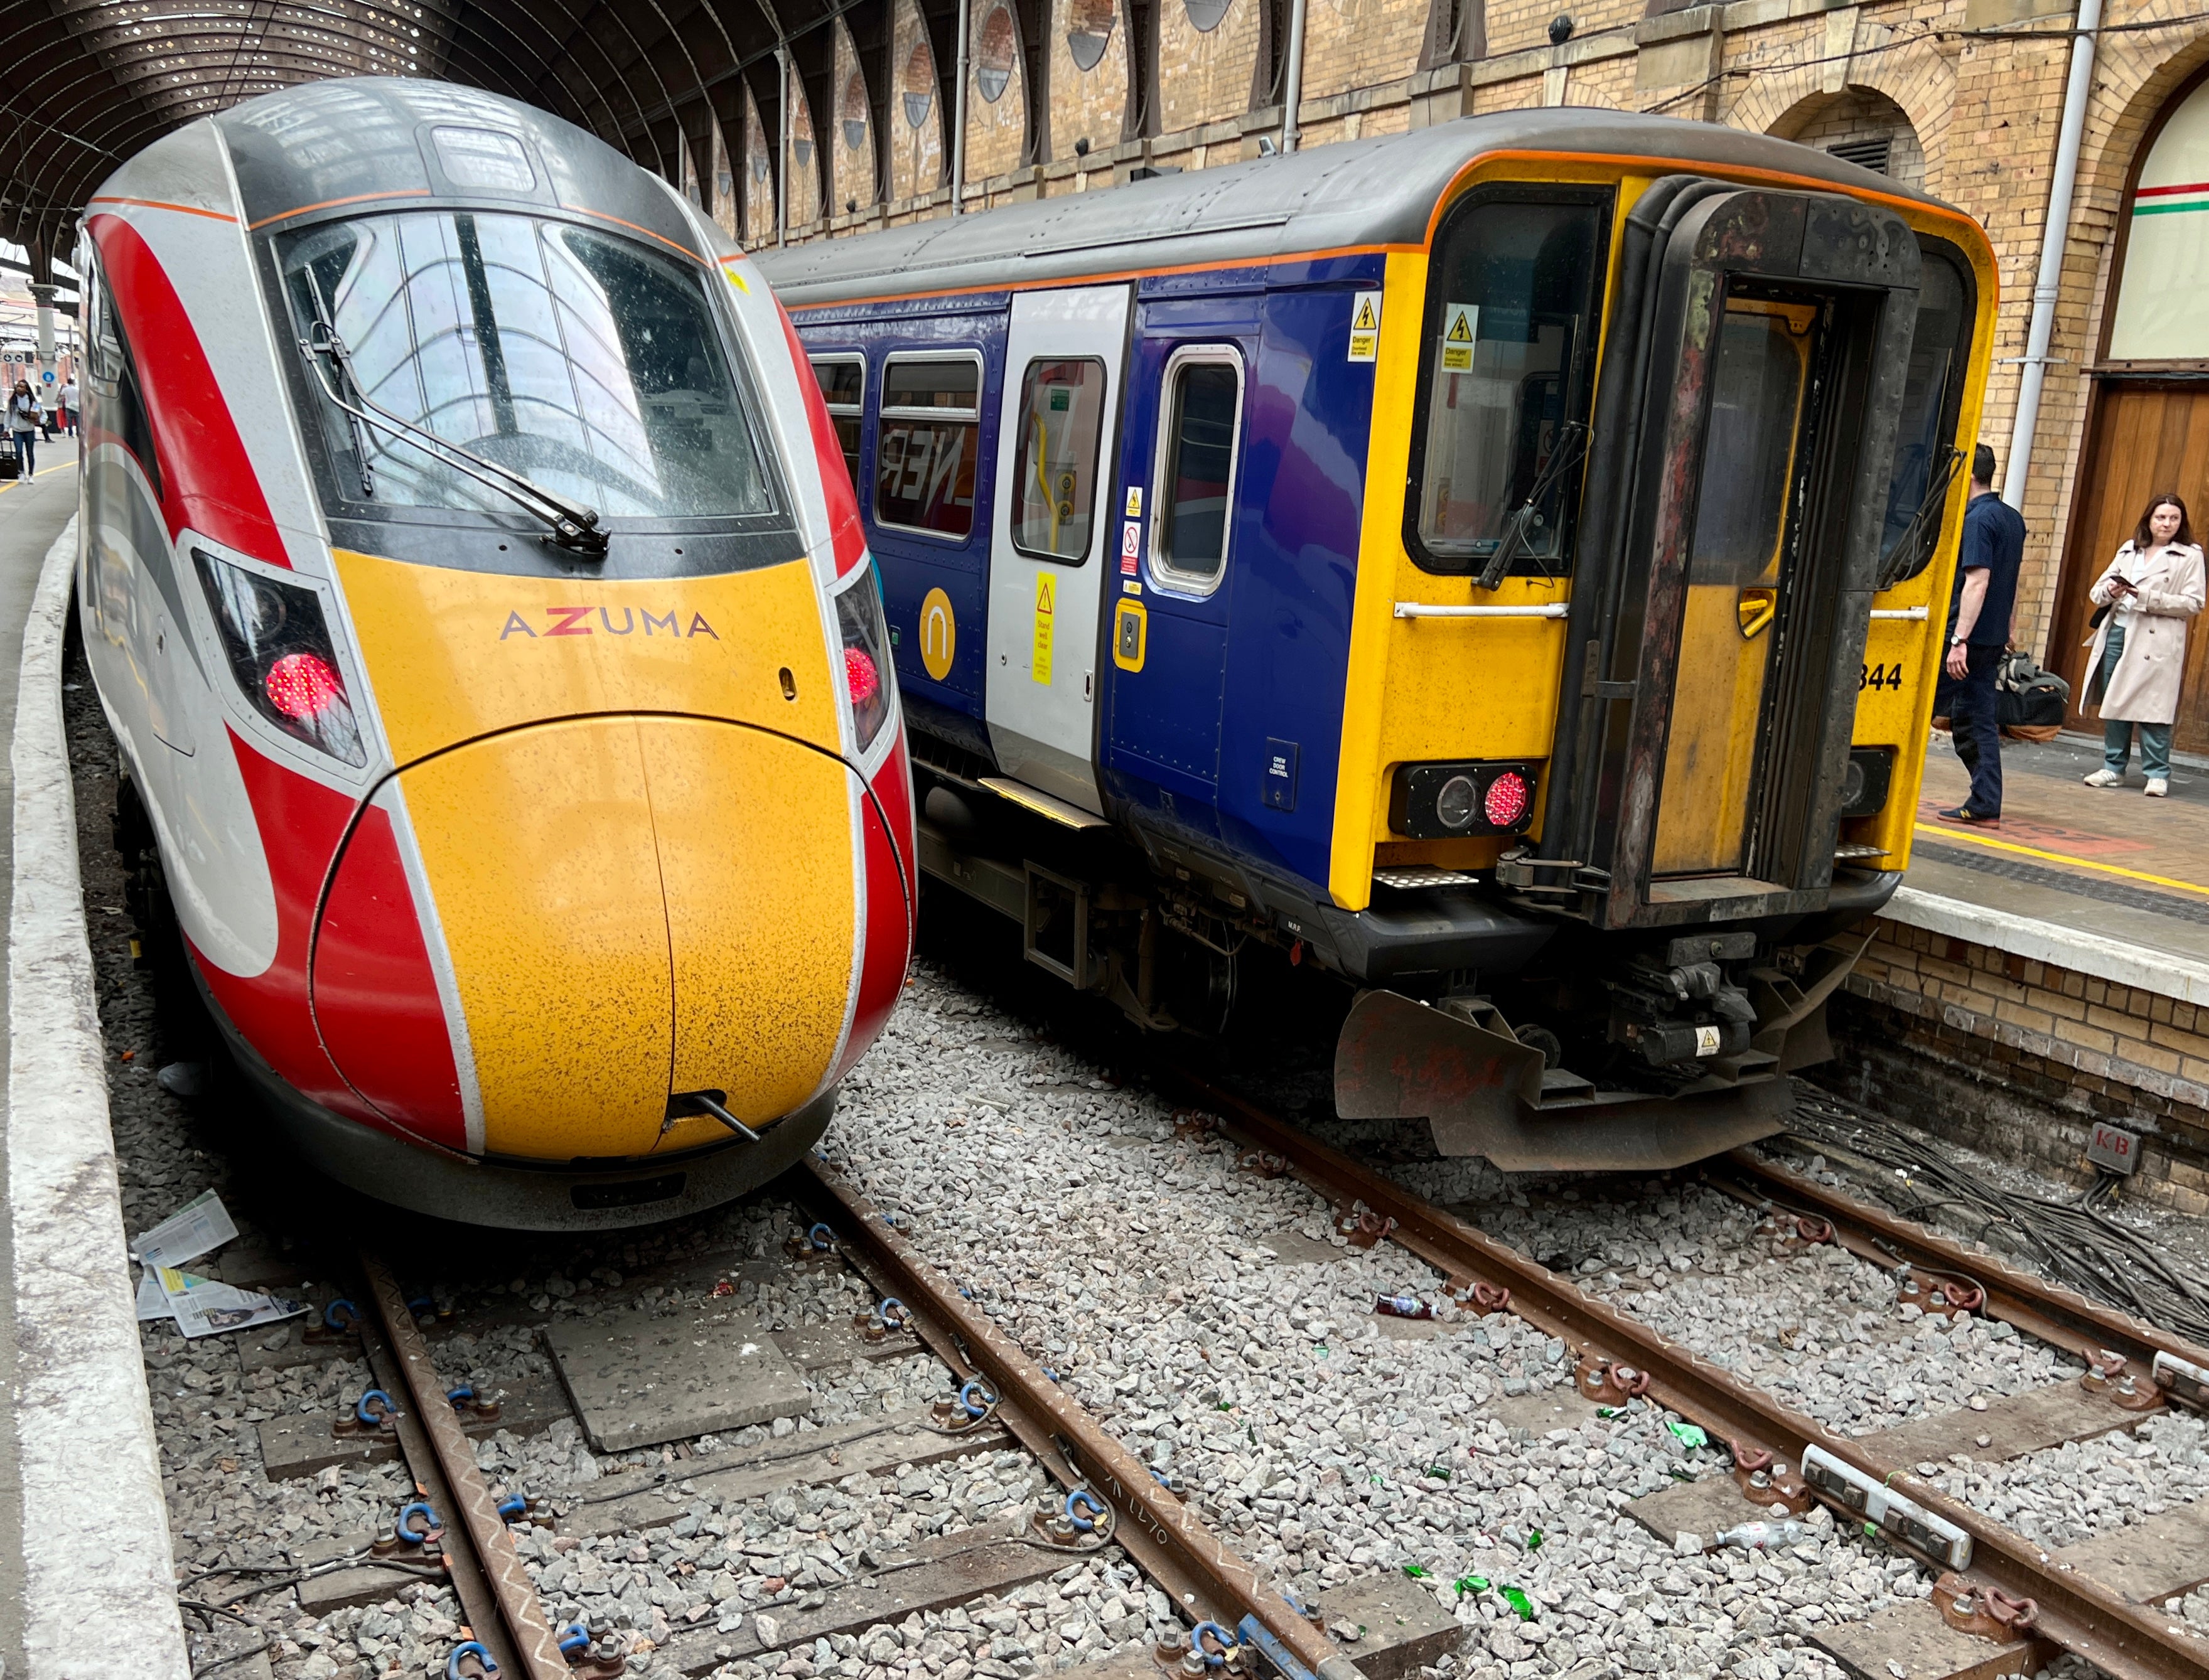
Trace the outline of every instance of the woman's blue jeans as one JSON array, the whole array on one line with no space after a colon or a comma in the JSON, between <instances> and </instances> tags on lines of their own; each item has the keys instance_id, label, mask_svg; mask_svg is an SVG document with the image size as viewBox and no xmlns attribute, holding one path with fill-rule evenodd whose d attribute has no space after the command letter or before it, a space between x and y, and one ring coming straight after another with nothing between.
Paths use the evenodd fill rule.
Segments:
<instances>
[{"instance_id":1,"label":"woman's blue jeans","mask_svg":"<svg viewBox=\"0 0 2209 1680\"><path fill-rule=\"evenodd\" d=\"M2173 728L2170 723L2134 723L2104 717L2104 759L2106 767L2115 774L2124 775L2129 762L2132 731L2136 726L2140 731L2142 769L2148 779L2169 779ZM2097 687L2105 695L2124 648L2124 630L2121 622L2110 621Z\"/></svg>"},{"instance_id":2,"label":"woman's blue jeans","mask_svg":"<svg viewBox=\"0 0 2209 1680\"><path fill-rule=\"evenodd\" d=\"M19 477L25 479L30 478L35 470L35 445L38 434L34 431L27 432L17 430L11 434L19 460Z\"/></svg>"}]
</instances>

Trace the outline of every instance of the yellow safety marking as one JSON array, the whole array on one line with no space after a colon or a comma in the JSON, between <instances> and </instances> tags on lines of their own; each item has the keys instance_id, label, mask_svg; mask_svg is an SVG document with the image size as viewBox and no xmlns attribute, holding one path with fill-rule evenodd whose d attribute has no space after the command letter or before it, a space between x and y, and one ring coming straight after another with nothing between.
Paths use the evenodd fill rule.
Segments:
<instances>
[{"instance_id":1,"label":"yellow safety marking","mask_svg":"<svg viewBox=\"0 0 2209 1680\"><path fill-rule=\"evenodd\" d=\"M1034 681L1049 686L1052 679L1053 629L1055 591L1052 574L1046 570L1038 573L1033 624L1031 674Z\"/></svg>"},{"instance_id":2,"label":"yellow safety marking","mask_svg":"<svg viewBox=\"0 0 2209 1680\"><path fill-rule=\"evenodd\" d=\"M955 615L948 594L941 588L932 588L924 598L919 616L920 651L924 669L932 681L945 681L953 665L956 645Z\"/></svg>"},{"instance_id":3,"label":"yellow safety marking","mask_svg":"<svg viewBox=\"0 0 2209 1680\"><path fill-rule=\"evenodd\" d=\"M33 478L42 477L52 472L74 468L77 464L76 457L73 456L69 459L44 469L39 469L30 476ZM4 485L0 485L0 495L18 488L30 480L20 477Z\"/></svg>"},{"instance_id":4,"label":"yellow safety marking","mask_svg":"<svg viewBox=\"0 0 2209 1680\"><path fill-rule=\"evenodd\" d=\"M1137 600L1123 599L1117 604L1112 655L1117 666L1124 671L1139 672L1143 669L1147 651L1147 626L1146 608Z\"/></svg>"},{"instance_id":5,"label":"yellow safety marking","mask_svg":"<svg viewBox=\"0 0 2209 1680\"><path fill-rule=\"evenodd\" d=\"M1443 337L1443 350L1441 364L1443 372L1464 373L1472 370L1476 338L1473 323L1478 320L1478 305L1453 303L1445 305L1445 319L1448 324Z\"/></svg>"},{"instance_id":6,"label":"yellow safety marking","mask_svg":"<svg viewBox=\"0 0 2209 1680\"><path fill-rule=\"evenodd\" d=\"M749 297L751 290L748 283L732 263L724 262L723 272L730 282Z\"/></svg>"},{"instance_id":7,"label":"yellow safety marking","mask_svg":"<svg viewBox=\"0 0 2209 1680\"><path fill-rule=\"evenodd\" d=\"M746 1124L761 1125L790 1113L820 1085L837 1047L856 955L854 857L844 837L852 818L852 777L840 761L808 747L755 729L695 719L639 719L638 735L653 808L674 995L672 1090L721 1090L726 1106ZM659 1146L660 1152L719 1140L727 1134L710 1116L679 1120Z\"/></svg>"},{"instance_id":8,"label":"yellow safety marking","mask_svg":"<svg viewBox=\"0 0 2209 1680\"><path fill-rule=\"evenodd\" d=\"M1914 825L1915 832L1939 840L1955 839L1987 848L2192 893L2209 896L2208 886L1992 838L1959 825L1929 825L1921 822Z\"/></svg>"}]
</instances>

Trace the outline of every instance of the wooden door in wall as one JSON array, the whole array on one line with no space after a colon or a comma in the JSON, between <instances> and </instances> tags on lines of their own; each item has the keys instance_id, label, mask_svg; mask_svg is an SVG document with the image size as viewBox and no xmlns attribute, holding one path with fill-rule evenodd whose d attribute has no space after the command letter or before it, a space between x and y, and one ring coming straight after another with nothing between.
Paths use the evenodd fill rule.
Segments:
<instances>
[{"instance_id":1,"label":"wooden door in wall","mask_svg":"<svg viewBox=\"0 0 2209 1680\"><path fill-rule=\"evenodd\" d=\"M2133 531L2149 495L2170 490L2185 499L2199 542L2209 535L2209 383L2164 383L2104 379L2097 392L2067 548L2046 663L2073 686L2069 726L2098 734L2100 719L2082 709L2092 605L2087 591ZM2209 613L2189 626L2186 673L2173 744L2182 751L2209 753Z\"/></svg>"}]
</instances>

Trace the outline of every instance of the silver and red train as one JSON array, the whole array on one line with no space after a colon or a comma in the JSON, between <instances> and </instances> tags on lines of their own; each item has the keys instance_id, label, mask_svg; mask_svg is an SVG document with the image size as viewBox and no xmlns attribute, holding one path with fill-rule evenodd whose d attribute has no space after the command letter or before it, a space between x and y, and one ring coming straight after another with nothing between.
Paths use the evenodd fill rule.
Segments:
<instances>
[{"instance_id":1,"label":"silver and red train","mask_svg":"<svg viewBox=\"0 0 2209 1680\"><path fill-rule=\"evenodd\" d=\"M437 82L325 81L260 98L169 135L119 169L87 207L80 249L88 346L77 597L84 644L127 778L119 829L236 1059L312 1162L384 1201L479 1224L544 1228L618 1225L670 1216L738 1195L796 1161L827 1125L837 1083L880 1030L903 987L915 909L911 781L880 599L837 437L787 319L743 254L680 195L580 129L521 104Z\"/></svg>"}]
</instances>

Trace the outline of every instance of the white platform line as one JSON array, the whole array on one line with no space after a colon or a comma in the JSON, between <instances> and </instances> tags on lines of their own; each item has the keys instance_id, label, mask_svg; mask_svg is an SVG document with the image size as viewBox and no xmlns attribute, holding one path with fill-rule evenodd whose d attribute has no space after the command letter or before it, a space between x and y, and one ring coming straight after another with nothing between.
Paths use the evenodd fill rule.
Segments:
<instances>
[{"instance_id":1,"label":"white platform line","mask_svg":"<svg viewBox=\"0 0 2209 1680\"><path fill-rule=\"evenodd\" d=\"M77 537L74 519L46 555L24 637L13 749L13 903L9 939L9 1069L8 1198L13 1239L21 1383L15 1427L26 1557L24 1647L33 1680L190 1680L190 1665L175 1595L168 1524L125 1247L93 974L81 899L75 803L61 703L62 651Z\"/></svg>"}]
</instances>

